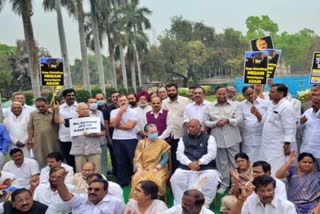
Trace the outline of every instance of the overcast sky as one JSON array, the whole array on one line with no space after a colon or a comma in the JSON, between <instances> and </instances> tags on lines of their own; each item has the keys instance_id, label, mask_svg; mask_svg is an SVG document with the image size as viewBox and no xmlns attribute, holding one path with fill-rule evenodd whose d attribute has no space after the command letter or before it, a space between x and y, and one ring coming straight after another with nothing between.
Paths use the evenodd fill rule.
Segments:
<instances>
[{"instance_id":1,"label":"overcast sky","mask_svg":"<svg viewBox=\"0 0 320 214\"><path fill-rule=\"evenodd\" d=\"M291 0L270 0L266 1L256 0L178 0L141 0L141 5L149 8L152 12L150 19L152 25L152 29L149 33L151 42L155 42L156 38L163 33L165 29L170 27L170 18L174 16L182 16L187 19L193 21L202 21L206 24L214 27L217 32L221 32L225 29L229 27L239 30L245 33L246 31L245 21L248 16L256 16L267 15L275 22L279 25L280 32L286 31L290 33L296 32L304 28L310 28L320 35L319 14L319 5L318 1L314 0L295 1ZM34 10L34 14L32 20L35 37L41 47L47 48L53 57L60 57L60 49L57 29L56 14L54 11L45 13L42 7L41 0L33 0ZM6 5L0 13L0 43L14 46L17 39L24 39L22 22L22 18L14 14L11 10L11 6L10 1L6 1ZM78 26L75 20L67 15L66 11L63 11L64 17L64 23L67 41L69 56L72 65L75 58L80 58L80 52ZM107 55L107 51L104 49L103 54Z\"/></svg>"}]
</instances>

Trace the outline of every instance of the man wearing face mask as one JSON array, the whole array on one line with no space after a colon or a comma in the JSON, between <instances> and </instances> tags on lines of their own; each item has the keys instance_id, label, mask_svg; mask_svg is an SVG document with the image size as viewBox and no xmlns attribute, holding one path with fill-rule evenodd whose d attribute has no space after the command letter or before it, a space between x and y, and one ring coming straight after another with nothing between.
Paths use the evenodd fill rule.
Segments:
<instances>
[{"instance_id":1,"label":"man wearing face mask","mask_svg":"<svg viewBox=\"0 0 320 214\"><path fill-rule=\"evenodd\" d=\"M93 98L89 98L87 102L89 109L89 116L92 117L99 117L102 124L104 124L104 120L103 113L99 110L98 110L100 107L98 103L99 101L101 106L102 100L97 101L97 99ZM101 150L102 148L101 155L101 173L105 175L107 174L107 145L105 136L101 136L103 137L100 137L101 143Z\"/></svg>"},{"instance_id":2,"label":"man wearing face mask","mask_svg":"<svg viewBox=\"0 0 320 214\"><path fill-rule=\"evenodd\" d=\"M300 153L304 152L311 153L316 159L317 168L320 169L320 147L319 142L320 134L319 129L320 131L320 95L316 96L312 96L312 108L310 108L306 111L304 113L300 119L299 121L298 130L303 131L302 146L301 144Z\"/></svg>"},{"instance_id":3,"label":"man wearing face mask","mask_svg":"<svg viewBox=\"0 0 320 214\"><path fill-rule=\"evenodd\" d=\"M142 90L137 93L136 97L138 101L138 105L135 109L137 113L138 117L138 122L136 127L137 129L138 136L138 140L142 139L144 136L143 127L147 124L146 117L146 113L152 110L152 107L148 105L148 102L150 102L150 97L149 93L145 90Z\"/></svg>"},{"instance_id":4,"label":"man wearing face mask","mask_svg":"<svg viewBox=\"0 0 320 214\"><path fill-rule=\"evenodd\" d=\"M103 112L107 107L107 101L105 95L102 93L97 93L95 97L96 101L97 99L98 110L102 111Z\"/></svg>"}]
</instances>

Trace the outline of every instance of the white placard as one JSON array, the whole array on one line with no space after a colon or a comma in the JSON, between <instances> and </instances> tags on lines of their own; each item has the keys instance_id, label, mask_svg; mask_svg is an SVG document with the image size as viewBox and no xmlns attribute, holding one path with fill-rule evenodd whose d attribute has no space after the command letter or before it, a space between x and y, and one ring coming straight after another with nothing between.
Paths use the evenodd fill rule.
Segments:
<instances>
[{"instance_id":1,"label":"white placard","mask_svg":"<svg viewBox=\"0 0 320 214\"><path fill-rule=\"evenodd\" d=\"M70 136L78 136L83 135L84 132L89 133L100 133L101 131L101 125L100 118L98 117L81 117L83 118L78 118L70 119Z\"/></svg>"}]
</instances>

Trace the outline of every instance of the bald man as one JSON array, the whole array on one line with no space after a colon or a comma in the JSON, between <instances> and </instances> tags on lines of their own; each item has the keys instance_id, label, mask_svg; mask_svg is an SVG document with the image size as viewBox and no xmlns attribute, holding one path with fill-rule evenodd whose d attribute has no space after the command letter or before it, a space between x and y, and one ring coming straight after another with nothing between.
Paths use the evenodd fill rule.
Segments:
<instances>
[{"instance_id":1,"label":"bald man","mask_svg":"<svg viewBox=\"0 0 320 214\"><path fill-rule=\"evenodd\" d=\"M101 173L101 151L100 138L105 135L105 130L104 126L100 121L100 133L88 133L84 132L83 135L77 136L72 136L71 139L72 144L71 148L70 153L75 156L76 170L78 173L81 169L81 165L87 161L91 161L95 163L97 171ZM89 118L89 106L85 103L78 103L76 110L80 118ZM59 108L57 105L54 107L55 113L55 121L61 124L65 124L66 128L70 126L69 119L64 119L60 117L59 112Z\"/></svg>"},{"instance_id":2,"label":"bald man","mask_svg":"<svg viewBox=\"0 0 320 214\"><path fill-rule=\"evenodd\" d=\"M177 153L177 159L181 164L172 176L170 180L174 197L174 205L180 204L183 193L186 189L198 189L204 193L206 205L209 206L216 194L218 183L218 173L215 169L215 165L214 160L216 156L217 146L214 137L202 131L201 130L201 125L200 121L196 119L192 119L187 124L188 134L179 139Z\"/></svg>"},{"instance_id":3,"label":"bald man","mask_svg":"<svg viewBox=\"0 0 320 214\"><path fill-rule=\"evenodd\" d=\"M200 192L201 191L194 189L190 189L192 190L187 190L183 193L182 202L182 203L167 210L161 213L162 214L176 214L180 213L193 214L214 214L213 212L203 206L205 202L204 194Z\"/></svg>"}]
</instances>

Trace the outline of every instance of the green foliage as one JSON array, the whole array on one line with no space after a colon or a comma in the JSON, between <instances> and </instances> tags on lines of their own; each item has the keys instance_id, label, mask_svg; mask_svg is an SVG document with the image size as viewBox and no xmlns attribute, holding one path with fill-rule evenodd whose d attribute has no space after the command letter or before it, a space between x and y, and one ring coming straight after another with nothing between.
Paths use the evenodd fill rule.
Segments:
<instances>
[{"instance_id":1,"label":"green foliage","mask_svg":"<svg viewBox=\"0 0 320 214\"><path fill-rule=\"evenodd\" d=\"M97 96L95 95L102 92L100 88L98 86L94 86L91 90L91 93L92 97L93 97Z\"/></svg>"},{"instance_id":2,"label":"green foliage","mask_svg":"<svg viewBox=\"0 0 320 214\"><path fill-rule=\"evenodd\" d=\"M297 97L296 98L302 102L300 103L304 103L310 100L311 100L312 95L311 94L311 90L309 89L305 89L307 90L300 91L297 93Z\"/></svg>"},{"instance_id":3,"label":"green foliage","mask_svg":"<svg viewBox=\"0 0 320 214\"><path fill-rule=\"evenodd\" d=\"M119 90L121 94L125 95L129 94L128 93L127 89L123 88L120 88Z\"/></svg>"},{"instance_id":4,"label":"green foliage","mask_svg":"<svg viewBox=\"0 0 320 214\"><path fill-rule=\"evenodd\" d=\"M127 92L130 93L134 93L134 88L132 87L128 87L128 88Z\"/></svg>"},{"instance_id":5,"label":"green foliage","mask_svg":"<svg viewBox=\"0 0 320 214\"><path fill-rule=\"evenodd\" d=\"M248 27L247 38L248 40L258 38L267 35L275 36L279 29L278 24L272 21L269 16L265 16L265 15L260 17L256 16L251 16L247 18L246 23L247 29Z\"/></svg>"},{"instance_id":6,"label":"green foliage","mask_svg":"<svg viewBox=\"0 0 320 214\"><path fill-rule=\"evenodd\" d=\"M184 88L180 87L179 89L178 87L178 94L181 96L185 96L186 98L189 94L189 89L188 88Z\"/></svg>"},{"instance_id":7,"label":"green foliage","mask_svg":"<svg viewBox=\"0 0 320 214\"><path fill-rule=\"evenodd\" d=\"M4 44L0 44L0 56L6 56L10 53L16 53L16 47L12 46L9 46Z\"/></svg>"},{"instance_id":8,"label":"green foliage","mask_svg":"<svg viewBox=\"0 0 320 214\"><path fill-rule=\"evenodd\" d=\"M106 87L105 92L106 90L106 97L109 99L111 96L113 91L116 91L116 89L111 87Z\"/></svg>"},{"instance_id":9,"label":"green foliage","mask_svg":"<svg viewBox=\"0 0 320 214\"><path fill-rule=\"evenodd\" d=\"M90 92L86 90L82 89L80 89L76 90L77 103L78 102L85 102L86 104L87 100L92 96L90 96Z\"/></svg>"},{"instance_id":10,"label":"green foliage","mask_svg":"<svg viewBox=\"0 0 320 214\"><path fill-rule=\"evenodd\" d=\"M25 100L27 105L33 105L34 97L31 92L26 92L24 93L25 97Z\"/></svg>"}]
</instances>

